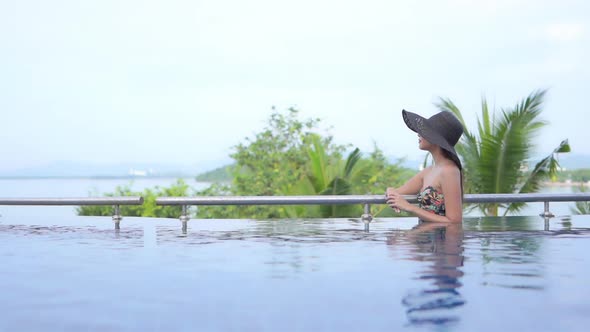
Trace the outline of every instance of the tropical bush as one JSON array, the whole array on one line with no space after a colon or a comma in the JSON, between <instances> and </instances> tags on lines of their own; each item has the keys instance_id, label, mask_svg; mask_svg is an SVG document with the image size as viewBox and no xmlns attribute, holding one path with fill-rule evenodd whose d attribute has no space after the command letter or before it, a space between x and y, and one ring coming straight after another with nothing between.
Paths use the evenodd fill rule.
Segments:
<instances>
[{"instance_id":1,"label":"tropical bush","mask_svg":"<svg viewBox=\"0 0 590 332\"><path fill-rule=\"evenodd\" d=\"M368 156L364 157L358 148L335 144L332 136L328 134L320 135L320 119L298 120L298 110L288 108L287 113L273 112L266 127L252 139L246 137L245 142L236 146L235 151L231 156L235 161L231 170L233 181L228 184L217 183L197 193L199 195L226 195L249 196L375 194L383 194L387 186L400 186L416 172L401 167L402 159L393 164L387 161L381 150L376 146ZM197 216L201 218L259 218L344 217L359 217L362 213L362 206L341 205L321 206L205 206L197 208ZM375 212L388 216L389 210L379 206Z\"/></svg>"},{"instance_id":2,"label":"tropical bush","mask_svg":"<svg viewBox=\"0 0 590 332\"><path fill-rule=\"evenodd\" d=\"M130 186L119 186L115 191L104 196L144 196L144 204L140 206L121 206L121 214L128 216L167 217L177 218L181 213L181 207L172 206L156 206L155 201L158 196L188 196L194 194L202 196L232 195L239 196L320 195L371 194L384 194L386 186L400 186L417 172L401 166L403 159L391 164L377 146L367 156L363 156L359 149L346 145L334 144L332 136L320 128L320 119L298 120L298 110L289 109L285 112L273 111L265 128L253 138L245 138L244 142L236 145L231 156L235 161L231 165L220 168L208 174L208 179L216 178L221 181L214 183L206 189L193 193L188 185L180 180L170 188L158 187L141 192L133 191ZM359 217L363 212L363 206L338 205L330 206L202 206L197 209L196 216L200 218L251 218L255 219L317 217ZM78 209L78 215L112 215L112 207L90 206L83 206ZM393 215L389 208L384 205L374 208L373 214L384 216ZM229 177L232 181L225 181Z\"/></svg>"},{"instance_id":3,"label":"tropical bush","mask_svg":"<svg viewBox=\"0 0 590 332\"><path fill-rule=\"evenodd\" d=\"M192 194L190 187L182 180L178 179L174 184L169 187L162 187L156 186L154 189L148 188L142 191L132 191L132 184L117 187L113 193L105 193L104 196L109 197L132 196L142 196L145 202L141 205L124 205L120 206L121 215L126 216L160 217L163 218L178 218L182 212L180 206L160 206L156 205L156 197L179 197L188 196ZM113 213L113 207L107 206L81 206L77 208L77 214L84 216L111 216ZM97 193L93 193L92 196L97 196Z\"/></svg>"},{"instance_id":4,"label":"tropical bush","mask_svg":"<svg viewBox=\"0 0 590 332\"><path fill-rule=\"evenodd\" d=\"M557 181L564 182L568 181L575 182L580 182L585 183L589 181L590 181L590 169L586 168L579 168L581 169L564 170L560 171L557 177Z\"/></svg>"}]
</instances>

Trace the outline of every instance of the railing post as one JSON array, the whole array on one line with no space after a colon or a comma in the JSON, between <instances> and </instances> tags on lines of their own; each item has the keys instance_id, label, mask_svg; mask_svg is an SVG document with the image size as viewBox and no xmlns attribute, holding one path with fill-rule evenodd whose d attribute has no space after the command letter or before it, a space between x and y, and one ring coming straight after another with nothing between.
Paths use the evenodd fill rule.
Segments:
<instances>
[{"instance_id":1,"label":"railing post","mask_svg":"<svg viewBox=\"0 0 590 332\"><path fill-rule=\"evenodd\" d=\"M183 232L186 232L187 230L187 223L190 219L188 215L188 209L187 205L182 205L182 212L180 218L179 218L182 223L182 228Z\"/></svg>"},{"instance_id":2,"label":"railing post","mask_svg":"<svg viewBox=\"0 0 590 332\"><path fill-rule=\"evenodd\" d=\"M549 201L545 201L544 204L544 212L539 216L546 218L550 218L555 217L555 215L549 211Z\"/></svg>"},{"instance_id":3,"label":"railing post","mask_svg":"<svg viewBox=\"0 0 590 332\"><path fill-rule=\"evenodd\" d=\"M361 220L364 222L365 226L365 231L369 231L369 225L373 218L370 212L370 205L368 204L364 204L364 212L361 217Z\"/></svg>"},{"instance_id":4,"label":"railing post","mask_svg":"<svg viewBox=\"0 0 590 332\"><path fill-rule=\"evenodd\" d=\"M120 222L122 219L122 217L120 213L120 206L118 205L114 205L114 210L112 218L115 224L115 229L120 229Z\"/></svg>"}]
</instances>

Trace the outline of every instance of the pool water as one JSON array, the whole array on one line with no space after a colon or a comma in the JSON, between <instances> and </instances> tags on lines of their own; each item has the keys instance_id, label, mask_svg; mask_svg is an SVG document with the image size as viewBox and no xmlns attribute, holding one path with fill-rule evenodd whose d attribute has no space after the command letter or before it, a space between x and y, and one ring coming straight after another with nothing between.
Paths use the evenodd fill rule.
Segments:
<instances>
[{"instance_id":1,"label":"pool water","mask_svg":"<svg viewBox=\"0 0 590 332\"><path fill-rule=\"evenodd\" d=\"M587 280L590 269L590 216L557 217L545 222L541 217L469 218L459 227L417 222L415 218L376 219L367 233L362 222L352 219L257 221L247 220L191 220L187 231L183 232L179 221L174 219L125 218L117 232L107 217L77 217L49 218L27 216L18 218L0 217L0 331L391 331L402 330L468 331L587 331L590 324L590 286Z\"/></svg>"}]
</instances>

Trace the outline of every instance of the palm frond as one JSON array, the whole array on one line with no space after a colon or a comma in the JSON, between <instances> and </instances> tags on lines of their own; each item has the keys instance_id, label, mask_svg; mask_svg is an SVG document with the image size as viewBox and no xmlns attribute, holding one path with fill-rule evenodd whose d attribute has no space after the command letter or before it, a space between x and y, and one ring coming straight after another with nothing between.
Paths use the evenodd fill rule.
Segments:
<instances>
[{"instance_id":1,"label":"palm frond","mask_svg":"<svg viewBox=\"0 0 590 332\"><path fill-rule=\"evenodd\" d=\"M567 139L561 142L559 146L554 149L550 154L537 163L532 171L525 179L521 187L517 192L520 193L536 192L540 187L541 181L547 178L555 178L559 168L559 164L556 155L559 153L566 153L572 151Z\"/></svg>"},{"instance_id":2,"label":"palm frond","mask_svg":"<svg viewBox=\"0 0 590 332\"><path fill-rule=\"evenodd\" d=\"M570 208L570 210L572 214L580 215L582 214L587 215L585 214L590 214L590 202L585 201L575 202L575 207L574 209ZM587 192L589 188L585 185L583 184L578 187L574 187L574 191L577 192Z\"/></svg>"},{"instance_id":3,"label":"palm frond","mask_svg":"<svg viewBox=\"0 0 590 332\"><path fill-rule=\"evenodd\" d=\"M482 149L491 154L484 157L482 151L482 159L489 161L494 165L491 176L494 180L490 193L512 193L518 186L521 175L521 168L525 160L529 159L533 147L530 143L538 131L545 123L537 120L540 112L540 105L545 92L533 93L513 109L502 111L502 115L493 126L492 134L482 140Z\"/></svg>"},{"instance_id":4,"label":"palm frond","mask_svg":"<svg viewBox=\"0 0 590 332\"><path fill-rule=\"evenodd\" d=\"M443 111L447 111L453 113L459 120L462 124L465 129L465 122L462 115L460 110L459 109L450 99L440 98L439 99L436 103L435 101L435 105L439 110Z\"/></svg>"},{"instance_id":5,"label":"palm frond","mask_svg":"<svg viewBox=\"0 0 590 332\"><path fill-rule=\"evenodd\" d=\"M329 184L325 190L319 193L321 195L346 195L351 193L352 186L350 182L340 177L335 177ZM326 218L329 217L339 217L347 215L350 215L350 212L354 207L346 205L320 205L321 216Z\"/></svg>"},{"instance_id":6,"label":"palm frond","mask_svg":"<svg viewBox=\"0 0 590 332\"><path fill-rule=\"evenodd\" d=\"M360 148L355 148L355 150L350 153L347 159L346 164L344 170L344 175L345 179L350 177L355 166L358 162L361 159L362 155L359 149Z\"/></svg>"},{"instance_id":7,"label":"palm frond","mask_svg":"<svg viewBox=\"0 0 590 332\"><path fill-rule=\"evenodd\" d=\"M309 177L317 193L325 188L326 188L328 180L327 167L327 157L321 139L320 135L313 135L311 138L311 146L307 150L310 161L310 173Z\"/></svg>"},{"instance_id":8,"label":"palm frond","mask_svg":"<svg viewBox=\"0 0 590 332\"><path fill-rule=\"evenodd\" d=\"M331 180L331 181L325 189L318 194L323 195L346 195L351 193L351 189L352 187L350 183L346 180L340 177L335 177L335 178Z\"/></svg>"},{"instance_id":9,"label":"palm frond","mask_svg":"<svg viewBox=\"0 0 590 332\"><path fill-rule=\"evenodd\" d=\"M288 195L313 195L317 194L317 193L311 180L309 177L304 177L288 187L283 189L281 193ZM293 218L318 215L320 209L318 205L290 205L282 207L286 218Z\"/></svg>"},{"instance_id":10,"label":"palm frond","mask_svg":"<svg viewBox=\"0 0 590 332\"><path fill-rule=\"evenodd\" d=\"M481 122L482 126L480 126L479 131L480 131L480 135L489 135L492 131L491 124L494 122L490 120L490 118L489 109L487 101L484 96L484 98L482 98L482 117Z\"/></svg>"}]
</instances>

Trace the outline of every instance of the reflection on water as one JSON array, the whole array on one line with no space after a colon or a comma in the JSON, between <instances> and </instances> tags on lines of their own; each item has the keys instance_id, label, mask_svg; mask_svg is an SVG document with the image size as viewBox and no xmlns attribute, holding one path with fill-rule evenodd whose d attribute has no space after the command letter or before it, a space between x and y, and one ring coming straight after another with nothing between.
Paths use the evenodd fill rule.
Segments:
<instances>
[{"instance_id":1,"label":"reflection on water","mask_svg":"<svg viewBox=\"0 0 590 332\"><path fill-rule=\"evenodd\" d=\"M242 252L254 256L263 257L265 269L268 277L275 279L286 279L293 278L299 275L323 269L321 254L330 248L342 245L345 252L347 244L357 244L368 243L381 244L384 240L384 232L364 232L364 224L357 220L349 220L345 223L333 220L313 219L315 220L274 220L253 222L249 221L237 221L240 227L231 227L195 230L199 225L197 220L192 224L193 228L185 232L177 228L163 227L158 227L157 232L158 245L165 247L194 247L208 245L229 246L239 246ZM261 247L265 248L264 253L258 251ZM340 258L345 261L348 256L344 256Z\"/></svg>"},{"instance_id":2,"label":"reflection on water","mask_svg":"<svg viewBox=\"0 0 590 332\"><path fill-rule=\"evenodd\" d=\"M419 290L408 290L407 295L402 299L402 303L407 307L406 313L410 324L414 325L429 324L446 324L457 321L459 317L455 310L466 303L459 291L462 285L460 279L463 275L461 268L464 262L463 249L463 230L462 225L452 224L421 223L409 231L397 232L387 237L387 243L392 251L401 245L407 248L407 259L428 263L425 267L417 270L416 279L429 282L426 286Z\"/></svg>"},{"instance_id":3,"label":"reflection on water","mask_svg":"<svg viewBox=\"0 0 590 332\"><path fill-rule=\"evenodd\" d=\"M138 331L154 329L175 331L214 330L298 331L394 331L406 327L434 330L483 331L524 330L532 320L547 330L574 330L587 327L590 290L584 276L590 273L590 261L586 253L590 240L590 219L578 215L567 219L552 219L548 228L540 217L467 218L462 225L419 223L413 218L388 218L374 221L367 233L361 220L332 219L318 220L191 220L185 233L176 219L124 218L120 230L113 230L111 218L33 219L19 223L0 218L0 310L3 314L0 330L65 331L94 330Z\"/></svg>"},{"instance_id":4,"label":"reflection on water","mask_svg":"<svg viewBox=\"0 0 590 332\"><path fill-rule=\"evenodd\" d=\"M79 244L88 245L97 245L112 244L115 239L129 240L124 242L125 247L131 247L142 246L144 241L144 231L142 228L130 227L121 230L117 229L90 227L53 225L49 226L39 225L6 225L0 224L0 234L8 234L14 238L24 238L31 237L31 241L37 240L34 237L39 237L44 238L48 241L68 243L72 241ZM44 240L38 239L40 241Z\"/></svg>"}]
</instances>

